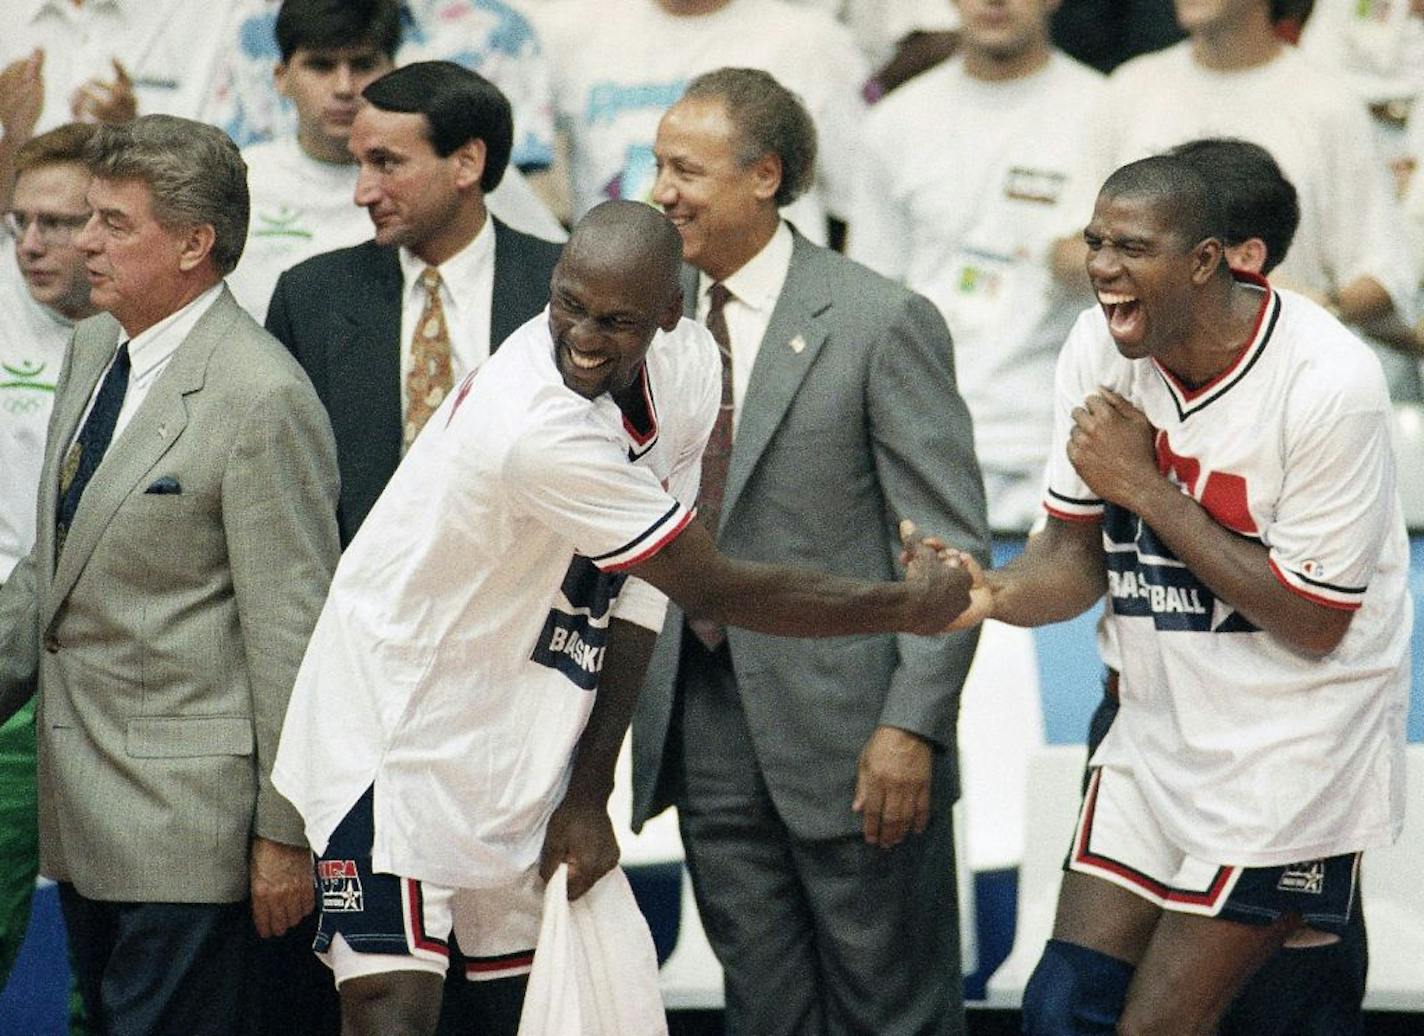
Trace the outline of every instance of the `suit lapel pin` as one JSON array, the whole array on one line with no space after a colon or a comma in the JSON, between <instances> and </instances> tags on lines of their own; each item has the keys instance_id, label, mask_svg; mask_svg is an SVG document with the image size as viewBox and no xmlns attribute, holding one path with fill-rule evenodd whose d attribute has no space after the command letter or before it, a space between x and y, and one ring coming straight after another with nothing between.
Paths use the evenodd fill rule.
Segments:
<instances>
[{"instance_id":1,"label":"suit lapel pin","mask_svg":"<svg viewBox=\"0 0 1424 1036\"><path fill-rule=\"evenodd\" d=\"M802 335L798 334L789 341L789 347L794 354L799 354L803 352L806 347L806 341Z\"/></svg>"}]
</instances>

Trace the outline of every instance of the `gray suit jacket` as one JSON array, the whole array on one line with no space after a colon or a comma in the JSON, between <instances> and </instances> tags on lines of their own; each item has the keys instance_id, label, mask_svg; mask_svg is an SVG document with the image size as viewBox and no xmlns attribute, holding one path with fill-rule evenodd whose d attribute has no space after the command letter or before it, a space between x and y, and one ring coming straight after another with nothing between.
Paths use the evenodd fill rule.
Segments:
<instances>
[{"instance_id":1,"label":"gray suit jacket","mask_svg":"<svg viewBox=\"0 0 1424 1036\"><path fill-rule=\"evenodd\" d=\"M984 558L988 552L984 497L967 408L955 388L950 335L939 313L927 300L828 250L814 246L797 234L789 272L756 359L736 434L717 538L721 552L736 558L798 565L874 581L898 578L898 520L905 517ZM784 639L735 629L728 631L731 657L758 760L778 811L798 838L835 838L858 832L861 819L850 810L859 753L878 723L903 728L928 738L938 748L932 792L937 810L947 810L958 794L954 742L960 689L977 641L974 632L938 638L880 635L814 640ZM675 800L675 775L662 773L676 690L683 614L671 606L634 718L634 827ZM696 298L694 277L684 284L689 316Z\"/></svg>"},{"instance_id":2,"label":"gray suit jacket","mask_svg":"<svg viewBox=\"0 0 1424 1036\"><path fill-rule=\"evenodd\" d=\"M297 362L238 306L226 288L178 348L131 421L115 439L85 492L56 566L55 515L60 463L121 332L107 314L80 323L56 392L39 495L37 543L0 592L0 717L13 713L36 685L41 872L74 883L83 895L103 900L233 902L248 895L248 848L252 834L303 845L301 818L270 784L269 773L293 680L337 559L335 447L325 412ZM145 492L161 477L177 482L179 492Z\"/></svg>"}]
</instances>

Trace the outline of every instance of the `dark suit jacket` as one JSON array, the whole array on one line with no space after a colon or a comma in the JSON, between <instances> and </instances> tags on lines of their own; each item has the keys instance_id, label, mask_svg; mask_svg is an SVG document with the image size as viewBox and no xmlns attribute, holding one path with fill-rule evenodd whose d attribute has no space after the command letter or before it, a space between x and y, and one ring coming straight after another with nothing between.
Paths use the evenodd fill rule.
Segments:
<instances>
[{"instance_id":1,"label":"dark suit jacket","mask_svg":"<svg viewBox=\"0 0 1424 1036\"><path fill-rule=\"evenodd\" d=\"M829 250L815 246L798 234L785 283L755 360L733 447L717 538L720 551L734 558L803 566L867 580L896 579L899 549L897 523L905 517L986 560L988 546L982 486L967 408L955 388L950 335L940 314L928 300ZM959 694L978 637L975 631L942 637L876 635L792 640L729 628L731 657L757 759L779 813L797 838L828 839L854 835L861 821L851 810L858 755L877 724L908 729L939 747L931 792L936 810L946 812L957 795L955 736ZM675 706L683 614L672 605L649 667L633 723L634 826L665 807L676 790L666 751ZM696 303L696 280L690 276L683 285L689 316Z\"/></svg>"},{"instance_id":2,"label":"dark suit jacket","mask_svg":"<svg viewBox=\"0 0 1424 1036\"><path fill-rule=\"evenodd\" d=\"M39 492L37 542L0 592L0 720L12 714L36 683L41 872L71 882L87 898L141 902L230 902L248 896L251 835L303 845L302 818L271 786L270 770L291 688L339 553L333 510L338 492L335 450L328 419L300 367L224 290L183 341L124 430L114 439L84 493L62 551L56 558L55 516L61 461L117 344L120 327L107 313L79 323L58 385ZM178 492L148 492L160 480Z\"/></svg>"},{"instance_id":3,"label":"dark suit jacket","mask_svg":"<svg viewBox=\"0 0 1424 1036\"><path fill-rule=\"evenodd\" d=\"M401 302L402 279L397 250L371 242L314 256L280 275L265 321L268 330L288 347L307 373L329 413L337 445L341 487L338 517L343 547L350 542L401 460L402 428L400 366ZM492 351L514 330L541 311L548 300L550 278L562 246L510 229L495 219L495 260L490 339Z\"/></svg>"}]
</instances>

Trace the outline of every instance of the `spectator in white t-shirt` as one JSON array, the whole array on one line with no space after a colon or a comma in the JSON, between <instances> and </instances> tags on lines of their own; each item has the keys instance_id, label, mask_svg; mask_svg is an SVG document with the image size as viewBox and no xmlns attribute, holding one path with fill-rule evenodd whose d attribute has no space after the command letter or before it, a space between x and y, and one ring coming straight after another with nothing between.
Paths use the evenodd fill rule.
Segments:
<instances>
[{"instance_id":1,"label":"spectator in white t-shirt","mask_svg":"<svg viewBox=\"0 0 1424 1036\"><path fill-rule=\"evenodd\" d=\"M1066 281L1056 277L1050 261L1055 240L1082 227L1071 203L1077 191L1094 189L1112 168L1090 150L1078 121L1102 96L1104 77L1053 48L1048 39L1052 0L1022 0L1008 4L960 0L960 51L946 63L915 78L874 106L867 117L865 174L860 199L852 218L851 255L934 301L954 336L956 380L974 418L976 449L985 477L991 529L1025 533L1040 513L1041 481L1052 433L1052 384L1057 352L1078 312L1092 300L1080 270Z\"/></svg>"},{"instance_id":2,"label":"spectator in white t-shirt","mask_svg":"<svg viewBox=\"0 0 1424 1036\"><path fill-rule=\"evenodd\" d=\"M308 256L357 243L370 237L370 220L352 198L358 169L347 145L364 86L392 69L400 37L400 17L396 0L350 5L334 0L289 0L281 6L275 29L281 56L273 77L278 92L292 102L297 112L297 133L244 148L251 199L251 220L245 254L228 281L239 302L258 320L262 320L279 274Z\"/></svg>"},{"instance_id":3,"label":"spectator in white t-shirt","mask_svg":"<svg viewBox=\"0 0 1424 1036\"><path fill-rule=\"evenodd\" d=\"M1300 194L1301 224L1292 249L1273 282L1299 290L1327 306L1333 315L1373 339L1395 398L1418 398L1420 388L1411 332L1419 274L1388 172L1376 148L1368 116L1345 80L1311 62L1275 35L1272 19L1283 0L1176 0L1177 18L1189 39L1122 65L1110 78L1104 105L1083 123L1115 165L1158 152L1195 137L1232 136L1256 143L1268 149ZM1091 199L1084 196L1079 207L1084 222L1091 212Z\"/></svg>"},{"instance_id":4,"label":"spectator in white t-shirt","mask_svg":"<svg viewBox=\"0 0 1424 1036\"><path fill-rule=\"evenodd\" d=\"M353 201L359 169L347 143L364 86L392 70L401 38L401 14L397 0L353 4L340 0L285 0L273 26L280 53L273 78L280 94L291 101L297 113L296 132L245 148L242 154L248 165L251 214L248 242L242 261L227 281L240 303L258 320L263 319L280 273L312 255L358 244L371 237L371 223L364 209ZM515 228L549 240L562 240L564 231L522 181L507 176L486 200L493 215Z\"/></svg>"},{"instance_id":5,"label":"spectator in white t-shirt","mask_svg":"<svg viewBox=\"0 0 1424 1036\"><path fill-rule=\"evenodd\" d=\"M5 472L4 491L0 498L0 585L15 564L28 552L35 534L34 492L39 476L50 404L75 321L94 315L83 256L71 242L90 214L84 195L91 177L82 163L83 148L91 134L91 127L72 123L30 139L17 154L18 177L5 213L5 233L0 233L0 364L0 469Z\"/></svg>"},{"instance_id":6,"label":"spectator in white t-shirt","mask_svg":"<svg viewBox=\"0 0 1424 1036\"><path fill-rule=\"evenodd\" d=\"M85 196L91 177L81 158L94 127L71 123L29 140L14 157L19 173L0 233L0 473L0 586L9 578L16 564L31 551L36 531L36 501L51 408L75 321L94 315L83 256L73 240L90 215ZM38 864L34 708L33 701L0 727L0 989L4 984L25 936Z\"/></svg>"},{"instance_id":7,"label":"spectator in white t-shirt","mask_svg":"<svg viewBox=\"0 0 1424 1036\"><path fill-rule=\"evenodd\" d=\"M848 31L828 14L781 0L626 0L612 5L602 0L553 0L531 9L553 73L556 116L569 139L572 210L576 218L601 201L614 198L650 201L656 173L652 147L659 120L695 75L728 65L765 70L800 96L816 122L819 147L815 186L784 213L802 233L819 245L827 242L827 213L845 219L853 202L858 167L860 124L864 106L859 94L869 66Z\"/></svg>"},{"instance_id":8,"label":"spectator in white t-shirt","mask_svg":"<svg viewBox=\"0 0 1424 1036\"><path fill-rule=\"evenodd\" d=\"M553 161L554 133L549 75L538 39L528 18L505 0L399 0L401 32L396 60L401 65L423 60L449 60L484 75L508 97L515 114L516 136L511 162L525 172L545 168ZM223 31L225 48L214 75L202 117L224 129L242 147L290 133L297 118L292 106L273 86L271 69L281 58L274 27L282 0L229 0ZM336 6L351 9L356 18L369 18L380 0L345 0Z\"/></svg>"}]
</instances>

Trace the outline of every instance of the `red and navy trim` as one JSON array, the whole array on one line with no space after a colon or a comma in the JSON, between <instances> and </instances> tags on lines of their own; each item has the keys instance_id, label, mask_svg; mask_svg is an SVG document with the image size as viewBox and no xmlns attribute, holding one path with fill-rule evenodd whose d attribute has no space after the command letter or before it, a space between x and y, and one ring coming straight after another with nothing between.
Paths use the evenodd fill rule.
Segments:
<instances>
[{"instance_id":1,"label":"red and navy trim","mask_svg":"<svg viewBox=\"0 0 1424 1036\"><path fill-rule=\"evenodd\" d=\"M1100 520L1104 507L1104 501L1097 498L1073 498L1059 493L1050 488L1046 489L1047 497L1043 503L1044 508L1052 517L1071 522L1094 522Z\"/></svg>"},{"instance_id":2,"label":"red and navy trim","mask_svg":"<svg viewBox=\"0 0 1424 1036\"><path fill-rule=\"evenodd\" d=\"M1260 288L1264 294L1251 332L1229 367L1204 384L1193 388L1184 383L1154 357L1151 361L1153 368L1162 380L1174 402L1180 420L1204 409L1221 397L1246 376L1263 354L1280 316L1282 304L1280 297L1263 277L1242 270L1232 270L1233 276L1239 282Z\"/></svg>"},{"instance_id":3,"label":"red and navy trim","mask_svg":"<svg viewBox=\"0 0 1424 1036\"><path fill-rule=\"evenodd\" d=\"M1071 863L1106 875L1112 875L1144 897L1160 905L1173 904L1197 908L1196 912L1215 914L1222 906L1241 867L1220 866L1204 890L1183 889L1166 884L1122 862L1092 851L1090 843L1101 769L1095 769L1090 782L1071 855Z\"/></svg>"},{"instance_id":4,"label":"red and navy trim","mask_svg":"<svg viewBox=\"0 0 1424 1036\"><path fill-rule=\"evenodd\" d=\"M419 951L448 958L449 954L448 941L430 935L426 930L425 923L422 885L418 880L401 877L402 893L405 899L406 909L407 940L412 952Z\"/></svg>"},{"instance_id":5,"label":"red and navy trim","mask_svg":"<svg viewBox=\"0 0 1424 1036\"><path fill-rule=\"evenodd\" d=\"M667 512L641 534L618 549L589 559L604 572L619 572L634 566L652 556L677 537L692 520L695 512L683 508L682 503L674 502ZM633 556L606 563L608 559L618 558L635 550Z\"/></svg>"},{"instance_id":6,"label":"red and navy trim","mask_svg":"<svg viewBox=\"0 0 1424 1036\"><path fill-rule=\"evenodd\" d=\"M535 951L531 948L510 953L478 957L466 957L464 964L464 974L467 980L481 981L509 977L527 973L531 970Z\"/></svg>"},{"instance_id":7,"label":"red and navy trim","mask_svg":"<svg viewBox=\"0 0 1424 1036\"><path fill-rule=\"evenodd\" d=\"M1268 557L1268 564L1276 579L1288 590L1314 603L1337 610L1356 611L1362 606L1367 587L1348 587L1329 583L1309 577L1278 564L1274 557Z\"/></svg>"}]
</instances>

